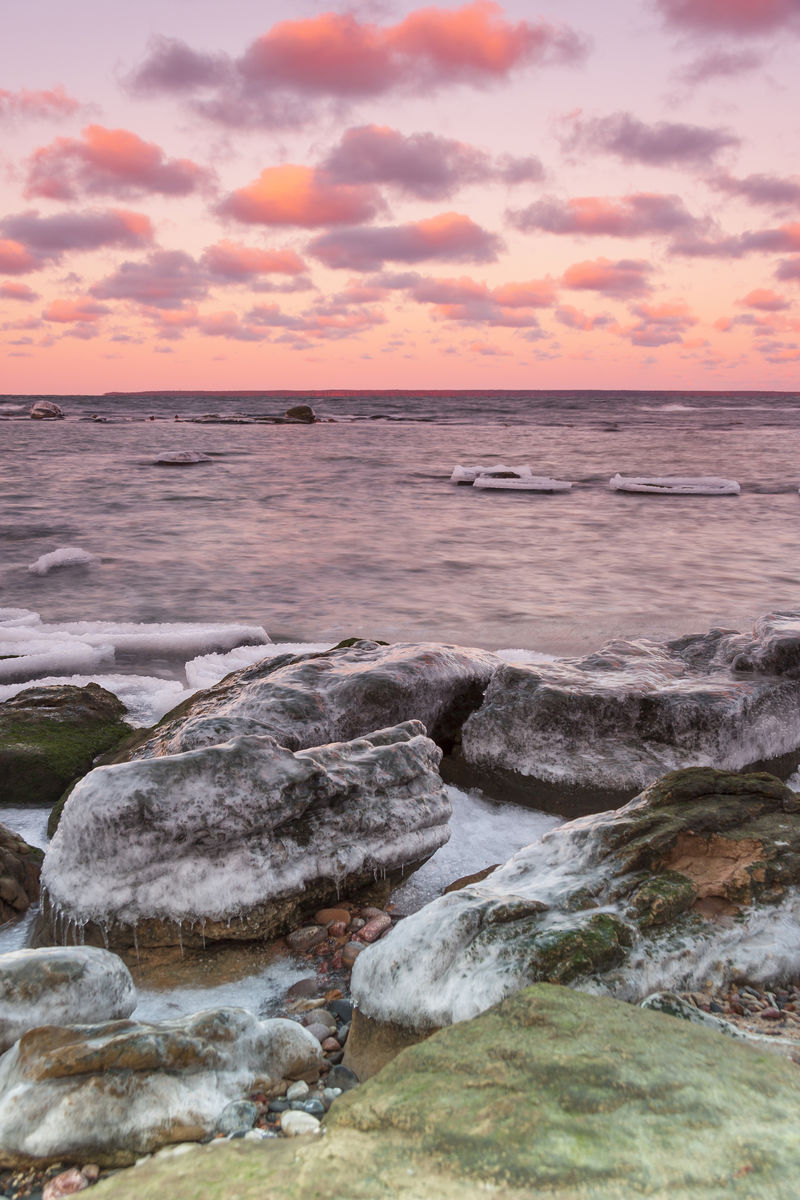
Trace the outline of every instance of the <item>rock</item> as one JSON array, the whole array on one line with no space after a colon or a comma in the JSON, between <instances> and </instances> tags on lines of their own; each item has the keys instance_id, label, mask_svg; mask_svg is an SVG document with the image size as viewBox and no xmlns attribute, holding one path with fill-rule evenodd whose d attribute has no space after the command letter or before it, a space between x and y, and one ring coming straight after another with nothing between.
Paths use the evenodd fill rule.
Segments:
<instances>
[{"instance_id":1,"label":"rock","mask_svg":"<svg viewBox=\"0 0 800 1200\"><path fill-rule=\"evenodd\" d=\"M62 408L58 404L48 401L37 401L32 406L29 414L31 419L39 420L46 419L63 419L65 415Z\"/></svg>"},{"instance_id":2,"label":"rock","mask_svg":"<svg viewBox=\"0 0 800 1200\"><path fill-rule=\"evenodd\" d=\"M97 1200L193 1199L199 1195L261 1200L267 1187L271 1200L342 1200L457 1200L478 1196L496 1200L579 1200L635 1200L708 1200L711 1196L794 1200L797 1190L797 1129L800 1113L797 1067L732 1041L721 1048L719 1035L660 1014L564 988L538 985L512 997L475 1020L448 1028L400 1055L378 1075L336 1101L326 1118L326 1137L299 1143L271 1143L267 1168L262 1148L232 1144L176 1162L154 1160L98 1186Z\"/></svg>"},{"instance_id":3,"label":"rock","mask_svg":"<svg viewBox=\"0 0 800 1200\"><path fill-rule=\"evenodd\" d=\"M496 793L500 784L526 803L575 816L617 805L667 771L693 765L739 770L771 769L785 778L800 761L800 726L785 715L800 705L800 612L761 617L750 637L721 630L664 643L645 641L612 642L597 654L529 666L503 664L493 676L483 703L464 723L461 750L447 778L490 781Z\"/></svg>"},{"instance_id":4,"label":"rock","mask_svg":"<svg viewBox=\"0 0 800 1200\"><path fill-rule=\"evenodd\" d=\"M43 853L41 849L29 845L17 834L0 823L0 925L17 917L39 898L39 880Z\"/></svg>"},{"instance_id":5,"label":"rock","mask_svg":"<svg viewBox=\"0 0 800 1200\"><path fill-rule=\"evenodd\" d=\"M254 1127L259 1114L257 1105L247 1100L238 1100L226 1105L219 1117L216 1126L216 1132L222 1133L228 1136L245 1133Z\"/></svg>"},{"instance_id":6,"label":"rock","mask_svg":"<svg viewBox=\"0 0 800 1200\"><path fill-rule=\"evenodd\" d=\"M760 1050L780 1054L793 1060L800 1052L800 1048L797 1043L783 1042L770 1035L752 1033L721 1017L702 1011L675 993L659 992L647 997L641 1004L642 1008L663 1013L715 1031L754 1046Z\"/></svg>"},{"instance_id":7,"label":"rock","mask_svg":"<svg viewBox=\"0 0 800 1200\"><path fill-rule=\"evenodd\" d=\"M317 1117L304 1111L289 1110L281 1114L280 1121L281 1129L285 1136L292 1138L307 1135L317 1135L321 1133L321 1124Z\"/></svg>"},{"instance_id":8,"label":"rock","mask_svg":"<svg viewBox=\"0 0 800 1200\"><path fill-rule=\"evenodd\" d=\"M26 688L0 705L0 803L18 806L36 804L53 805L73 780L89 771L96 756L118 744L132 730L123 720L126 709L114 695L91 682L84 687L65 685Z\"/></svg>"},{"instance_id":9,"label":"rock","mask_svg":"<svg viewBox=\"0 0 800 1200\"><path fill-rule=\"evenodd\" d=\"M61 1200L62 1197L75 1194L87 1188L90 1182L83 1172L74 1167L60 1173L48 1181L43 1188L42 1200Z\"/></svg>"},{"instance_id":10,"label":"rock","mask_svg":"<svg viewBox=\"0 0 800 1200\"><path fill-rule=\"evenodd\" d=\"M285 417L290 420L306 423L313 423L318 419L312 407L308 405L302 404L288 408L285 413Z\"/></svg>"},{"instance_id":11,"label":"rock","mask_svg":"<svg viewBox=\"0 0 800 1200\"><path fill-rule=\"evenodd\" d=\"M298 1080L289 1086L286 1093L286 1101L290 1102L306 1098L309 1094L310 1089L308 1083L303 1080Z\"/></svg>"},{"instance_id":12,"label":"rock","mask_svg":"<svg viewBox=\"0 0 800 1200\"><path fill-rule=\"evenodd\" d=\"M278 1018L262 1022L242 1009L212 1009L178 1021L153 1024L123 1021L67 1027L45 1026L27 1032L0 1060L0 1166L94 1161L103 1165L123 1165L166 1144L198 1140L213 1132L222 1109L258 1086L266 1087L282 1077L317 1076L322 1055L318 1044L296 1023Z\"/></svg>"},{"instance_id":13,"label":"rock","mask_svg":"<svg viewBox=\"0 0 800 1200\"><path fill-rule=\"evenodd\" d=\"M484 690L500 660L485 651L437 644L399 644L387 646L362 641L345 648L301 656L283 656L236 671L207 691L196 694L152 729L141 733L139 745L127 746L121 758L148 758L216 744L244 734L272 735L282 746L296 750L367 735L371 731L414 719L423 723L432 739L449 752L467 715L481 704Z\"/></svg>"},{"instance_id":14,"label":"rock","mask_svg":"<svg viewBox=\"0 0 800 1200\"><path fill-rule=\"evenodd\" d=\"M467 1019L531 982L585 983L637 1002L653 990L684 990L734 966L747 978L781 977L800 957L800 798L773 777L693 768L669 774L622 808L565 823L522 850L485 880L439 898L398 924L390 937L366 949L353 967L351 987L357 1010L347 1047L347 1063L366 1053L364 1017L372 1018L376 1037L385 1023L390 1031L421 1031ZM740 921L719 921L720 914L739 914Z\"/></svg>"},{"instance_id":15,"label":"rock","mask_svg":"<svg viewBox=\"0 0 800 1200\"><path fill-rule=\"evenodd\" d=\"M318 924L327 926L342 923L348 926L350 919L350 914L348 910L339 908L327 908L318 910L314 916L314 921Z\"/></svg>"},{"instance_id":16,"label":"rock","mask_svg":"<svg viewBox=\"0 0 800 1200\"><path fill-rule=\"evenodd\" d=\"M326 939L328 930L323 926L316 925L302 927L286 935L286 943L289 949L297 953L305 953Z\"/></svg>"},{"instance_id":17,"label":"rock","mask_svg":"<svg viewBox=\"0 0 800 1200\"><path fill-rule=\"evenodd\" d=\"M306 1027L309 1033L310 1033L321 1043L327 1039L330 1035L330 1029L325 1025L314 1022Z\"/></svg>"},{"instance_id":18,"label":"rock","mask_svg":"<svg viewBox=\"0 0 800 1200\"><path fill-rule=\"evenodd\" d=\"M17 950L0 955L0 1051L6 1050L27 1030L44 1025L90 1024L128 1017L136 1007L137 995L130 972L122 960L105 949L83 946L66 948L56 947Z\"/></svg>"},{"instance_id":19,"label":"rock","mask_svg":"<svg viewBox=\"0 0 800 1200\"><path fill-rule=\"evenodd\" d=\"M352 968L358 956L365 947L357 942L350 942L342 948L341 955L342 965L346 968Z\"/></svg>"},{"instance_id":20,"label":"rock","mask_svg":"<svg viewBox=\"0 0 800 1200\"><path fill-rule=\"evenodd\" d=\"M348 1091L357 1086L360 1081L358 1076L355 1071L344 1065L338 1065L330 1069L327 1078L327 1086L330 1088L336 1088L343 1092Z\"/></svg>"},{"instance_id":21,"label":"rock","mask_svg":"<svg viewBox=\"0 0 800 1200\"><path fill-rule=\"evenodd\" d=\"M377 940L392 927L391 919L388 914L380 911L379 915L371 917L367 922L355 935L356 940L366 943L371 943Z\"/></svg>"},{"instance_id":22,"label":"rock","mask_svg":"<svg viewBox=\"0 0 800 1200\"><path fill-rule=\"evenodd\" d=\"M278 937L309 903L329 901L341 886L355 889L372 884L378 871L400 875L411 864L422 862L449 838L450 803L437 771L440 753L418 722L409 722L359 740L292 753L268 737L243 737L224 744L185 753L97 768L77 784L65 805L60 825L46 854L42 874L44 924L40 939L52 936L55 917L84 927L83 938L113 946L200 944L209 941Z\"/></svg>"}]
</instances>

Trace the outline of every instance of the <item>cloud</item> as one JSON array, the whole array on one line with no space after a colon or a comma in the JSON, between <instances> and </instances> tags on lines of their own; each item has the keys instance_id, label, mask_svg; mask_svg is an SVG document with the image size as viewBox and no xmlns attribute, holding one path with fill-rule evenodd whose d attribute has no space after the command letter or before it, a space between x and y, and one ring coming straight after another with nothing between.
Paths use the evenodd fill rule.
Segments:
<instances>
[{"instance_id":1,"label":"cloud","mask_svg":"<svg viewBox=\"0 0 800 1200\"><path fill-rule=\"evenodd\" d=\"M326 176L335 182L390 185L405 193L422 199L435 200L447 198L461 187L473 183L497 180L508 183L533 182L543 178L544 171L539 159L507 157L496 162L485 152L473 146L428 132L406 135L385 126L367 125L348 129L337 146L330 152L320 165Z\"/></svg>"},{"instance_id":2,"label":"cloud","mask_svg":"<svg viewBox=\"0 0 800 1200\"><path fill-rule=\"evenodd\" d=\"M791 307L791 302L771 289L758 288L753 290L744 297L735 302L739 305L749 307L764 311L775 312L784 310Z\"/></svg>"},{"instance_id":3,"label":"cloud","mask_svg":"<svg viewBox=\"0 0 800 1200\"><path fill-rule=\"evenodd\" d=\"M642 303L634 306L631 313L639 319L631 326L620 328L620 332L635 345L653 347L674 343L682 343L684 331L698 323L698 318L691 313L685 301L678 301L656 304Z\"/></svg>"},{"instance_id":4,"label":"cloud","mask_svg":"<svg viewBox=\"0 0 800 1200\"><path fill-rule=\"evenodd\" d=\"M715 78L727 78L736 77L763 65L763 55L753 50L727 50L715 47L691 62L676 73L676 77L682 82L690 86L701 84Z\"/></svg>"},{"instance_id":5,"label":"cloud","mask_svg":"<svg viewBox=\"0 0 800 1200\"><path fill-rule=\"evenodd\" d=\"M537 280L519 283L510 283L493 288L468 276L457 278L436 278L419 276L408 288L409 297L419 303L432 304L441 319L460 323L523 328L537 326L538 322L531 309L551 305L555 296L555 283L551 280Z\"/></svg>"},{"instance_id":6,"label":"cloud","mask_svg":"<svg viewBox=\"0 0 800 1200\"><path fill-rule=\"evenodd\" d=\"M31 155L26 190L26 195L68 200L82 194L109 194L120 198L150 193L168 196L183 196L208 187L214 173L188 159L168 159L161 147L125 129L109 129L100 125L89 125L82 132L82 138L58 138L48 145L37 149Z\"/></svg>"},{"instance_id":7,"label":"cloud","mask_svg":"<svg viewBox=\"0 0 800 1200\"><path fill-rule=\"evenodd\" d=\"M711 238L689 236L676 239L669 247L670 253L686 257L726 258L735 259L754 252L775 253L800 250L800 222L785 224L777 228L758 231L748 231L742 234Z\"/></svg>"},{"instance_id":8,"label":"cloud","mask_svg":"<svg viewBox=\"0 0 800 1200\"><path fill-rule=\"evenodd\" d=\"M42 267L47 261L59 261L66 252L93 250L108 246L137 247L149 244L153 239L153 230L149 218L143 214L119 209L108 209L60 214L56 216L42 217L34 210L0 219L0 236L10 240L0 240L0 271L13 274Z\"/></svg>"},{"instance_id":9,"label":"cloud","mask_svg":"<svg viewBox=\"0 0 800 1200\"><path fill-rule=\"evenodd\" d=\"M234 282L252 281L262 275L274 273L295 276L307 271L306 264L296 252L290 249L271 250L248 246L224 239L204 250L201 262L210 275L222 280Z\"/></svg>"},{"instance_id":10,"label":"cloud","mask_svg":"<svg viewBox=\"0 0 800 1200\"><path fill-rule=\"evenodd\" d=\"M385 261L415 263L433 259L457 262L487 262L496 260L502 241L461 213L448 212L426 219L398 226L345 229L320 235L309 244L309 252L329 267L362 270L379 270Z\"/></svg>"},{"instance_id":11,"label":"cloud","mask_svg":"<svg viewBox=\"0 0 800 1200\"><path fill-rule=\"evenodd\" d=\"M772 207L791 206L800 206L800 176L779 176L760 174L752 174L744 178L738 179L728 174L718 174L708 180L709 185L716 190L744 198L752 204Z\"/></svg>"},{"instance_id":12,"label":"cloud","mask_svg":"<svg viewBox=\"0 0 800 1200\"><path fill-rule=\"evenodd\" d=\"M101 304L89 297L74 299L54 299L42 313L44 319L53 322L67 324L77 322L97 322L111 311L108 306Z\"/></svg>"},{"instance_id":13,"label":"cloud","mask_svg":"<svg viewBox=\"0 0 800 1200\"><path fill-rule=\"evenodd\" d=\"M231 193L219 206L220 214L246 223L274 225L295 225L309 227L336 224L351 224L372 219L384 207L380 195L374 187L368 185L338 183L328 178L325 173L307 166L286 164L264 169L254 182Z\"/></svg>"},{"instance_id":14,"label":"cloud","mask_svg":"<svg viewBox=\"0 0 800 1200\"><path fill-rule=\"evenodd\" d=\"M656 6L668 24L679 30L713 35L722 34L746 37L761 34L769 34L796 24L800 14L797 0L655 0Z\"/></svg>"},{"instance_id":15,"label":"cloud","mask_svg":"<svg viewBox=\"0 0 800 1200\"><path fill-rule=\"evenodd\" d=\"M475 0L456 9L429 7L416 9L392 26L362 21L353 13L328 12L306 18L279 22L249 45L240 59L199 53L178 40L161 38L152 43L147 57L128 82L137 92L210 93L194 100L194 107L211 119L232 125L275 123L298 124L313 118L313 100L355 100L399 91L428 94L444 86L460 83L482 86L506 79L513 70L534 64L578 61L586 47L574 30L542 21L508 22L499 5L488 0Z\"/></svg>"},{"instance_id":16,"label":"cloud","mask_svg":"<svg viewBox=\"0 0 800 1200\"><path fill-rule=\"evenodd\" d=\"M20 118L62 119L73 115L81 106L79 102L68 94L62 85L58 85L51 89L41 90L20 89L14 92L0 87L0 120Z\"/></svg>"},{"instance_id":17,"label":"cloud","mask_svg":"<svg viewBox=\"0 0 800 1200\"><path fill-rule=\"evenodd\" d=\"M554 313L555 320L567 327L585 332L590 332L597 328L602 328L612 323L612 318L606 314L588 314L572 306L564 305L557 308Z\"/></svg>"},{"instance_id":18,"label":"cloud","mask_svg":"<svg viewBox=\"0 0 800 1200\"><path fill-rule=\"evenodd\" d=\"M0 298L20 301L25 302L32 302L39 298L38 294L27 285L16 281L5 281L0 284Z\"/></svg>"},{"instance_id":19,"label":"cloud","mask_svg":"<svg viewBox=\"0 0 800 1200\"><path fill-rule=\"evenodd\" d=\"M206 275L191 256L181 251L158 250L144 262L125 261L113 273L90 288L91 296L100 299L116 299L131 300L143 305L161 309L180 309L189 301L203 297L207 294L208 286Z\"/></svg>"},{"instance_id":20,"label":"cloud","mask_svg":"<svg viewBox=\"0 0 800 1200\"><path fill-rule=\"evenodd\" d=\"M800 282L800 256L794 258L783 260L779 263L775 273L777 279L787 281L795 281Z\"/></svg>"},{"instance_id":21,"label":"cloud","mask_svg":"<svg viewBox=\"0 0 800 1200\"><path fill-rule=\"evenodd\" d=\"M277 304L258 304L245 317L251 325L273 328L280 328L305 337L327 340L338 340L359 334L378 325L385 324L386 318L380 310L366 307L349 308L334 304L332 307L322 304L300 315L285 314ZM281 341L286 339L279 336L276 340Z\"/></svg>"},{"instance_id":22,"label":"cloud","mask_svg":"<svg viewBox=\"0 0 800 1200\"><path fill-rule=\"evenodd\" d=\"M524 232L539 230L556 234L603 235L625 237L671 233L677 229L694 227L697 223L678 196L647 193L635 193L617 198L592 196L578 197L563 201L548 197L533 203L523 210L509 212L509 218L514 227Z\"/></svg>"},{"instance_id":23,"label":"cloud","mask_svg":"<svg viewBox=\"0 0 800 1200\"><path fill-rule=\"evenodd\" d=\"M573 289L595 291L612 298L626 298L644 294L651 290L649 278L653 268L649 262L641 260L621 260L614 262L602 257L594 260L588 260L573 264L564 273L561 280L563 286Z\"/></svg>"},{"instance_id":24,"label":"cloud","mask_svg":"<svg viewBox=\"0 0 800 1200\"><path fill-rule=\"evenodd\" d=\"M566 117L562 146L567 153L606 153L615 155L624 161L654 166L706 166L722 150L740 145L740 139L732 132L724 129L680 123L662 122L647 124L628 112L617 112L606 117L584 119L579 111Z\"/></svg>"}]
</instances>

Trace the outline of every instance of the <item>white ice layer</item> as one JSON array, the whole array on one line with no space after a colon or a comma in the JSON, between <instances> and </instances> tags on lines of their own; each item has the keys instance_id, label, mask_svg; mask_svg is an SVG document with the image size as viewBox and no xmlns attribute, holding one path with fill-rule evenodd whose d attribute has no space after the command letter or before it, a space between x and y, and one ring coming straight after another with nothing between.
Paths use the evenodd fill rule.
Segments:
<instances>
[{"instance_id":1,"label":"white ice layer","mask_svg":"<svg viewBox=\"0 0 800 1200\"><path fill-rule=\"evenodd\" d=\"M211 687L230 673L256 663L289 654L296 655L323 652L331 648L332 643L273 643L266 646L242 646L222 654L216 653L199 656L186 664L186 677L190 688L197 690Z\"/></svg>"},{"instance_id":2,"label":"white ice layer","mask_svg":"<svg viewBox=\"0 0 800 1200\"><path fill-rule=\"evenodd\" d=\"M55 569L73 566L83 566L96 561L96 556L78 547L62 547L39 557L28 569L32 573L43 576Z\"/></svg>"},{"instance_id":3,"label":"white ice layer","mask_svg":"<svg viewBox=\"0 0 800 1200\"><path fill-rule=\"evenodd\" d=\"M495 478L488 474L478 475L472 487L480 489L511 490L518 490L540 492L565 492L571 490L573 483L544 476L521 476L517 478Z\"/></svg>"},{"instance_id":4,"label":"white ice layer","mask_svg":"<svg viewBox=\"0 0 800 1200\"><path fill-rule=\"evenodd\" d=\"M509 467L503 464L487 465L474 464L476 465L465 466L455 465L449 481L458 484L472 484L479 477L491 477L512 472L518 477L532 477L532 468L526 464L519 467Z\"/></svg>"},{"instance_id":5,"label":"white ice layer","mask_svg":"<svg viewBox=\"0 0 800 1200\"><path fill-rule=\"evenodd\" d=\"M188 465L213 461L212 457L203 453L188 451L165 451L160 454L153 460L155 464L164 465Z\"/></svg>"},{"instance_id":6,"label":"white ice layer","mask_svg":"<svg viewBox=\"0 0 800 1200\"><path fill-rule=\"evenodd\" d=\"M147 727L153 724L173 708L194 694L195 688L186 688L177 680L138 675L93 673L91 674L47 676L10 684L0 685L0 703L10 698L29 687L64 686L84 687L90 683L94 683L115 695L126 707L125 721L135 727Z\"/></svg>"},{"instance_id":7,"label":"white ice layer","mask_svg":"<svg viewBox=\"0 0 800 1200\"><path fill-rule=\"evenodd\" d=\"M198 750L97 768L79 781L68 800L43 864L42 884L55 911L74 923L119 921L131 925L150 917L177 921L232 920L271 899L301 893L311 880L341 881L354 873L389 869L426 858L447 839L450 805L437 772L441 751L425 736L419 722L409 722L349 743L337 743L293 754L268 737L248 736Z\"/></svg>"},{"instance_id":8,"label":"white ice layer","mask_svg":"<svg viewBox=\"0 0 800 1200\"><path fill-rule=\"evenodd\" d=\"M713 476L699 476L687 477L671 476L625 477L617 474L609 480L609 488L613 490L640 493L665 494L727 495L740 493L740 486L737 481Z\"/></svg>"}]
</instances>

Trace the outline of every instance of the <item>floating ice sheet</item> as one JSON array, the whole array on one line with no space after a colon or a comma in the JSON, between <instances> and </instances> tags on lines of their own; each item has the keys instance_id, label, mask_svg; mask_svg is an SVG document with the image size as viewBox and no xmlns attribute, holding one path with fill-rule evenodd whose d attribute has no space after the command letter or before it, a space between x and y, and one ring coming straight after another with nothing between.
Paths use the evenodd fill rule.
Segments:
<instances>
[{"instance_id":1,"label":"floating ice sheet","mask_svg":"<svg viewBox=\"0 0 800 1200\"><path fill-rule=\"evenodd\" d=\"M738 482L720 477L691 476L687 477L669 476L625 477L617 474L608 481L610 490L639 493L689 495L724 495L739 494L740 486Z\"/></svg>"},{"instance_id":2,"label":"floating ice sheet","mask_svg":"<svg viewBox=\"0 0 800 1200\"><path fill-rule=\"evenodd\" d=\"M513 490L540 492L565 492L571 490L573 483L548 477L528 475L511 478L493 476L489 474L478 475L474 482L473 487L480 489Z\"/></svg>"},{"instance_id":3,"label":"floating ice sheet","mask_svg":"<svg viewBox=\"0 0 800 1200\"><path fill-rule=\"evenodd\" d=\"M85 566L97 560L96 556L87 551L77 547L62 547L41 556L33 563L28 568L31 573L43 576L55 569L78 566Z\"/></svg>"}]
</instances>

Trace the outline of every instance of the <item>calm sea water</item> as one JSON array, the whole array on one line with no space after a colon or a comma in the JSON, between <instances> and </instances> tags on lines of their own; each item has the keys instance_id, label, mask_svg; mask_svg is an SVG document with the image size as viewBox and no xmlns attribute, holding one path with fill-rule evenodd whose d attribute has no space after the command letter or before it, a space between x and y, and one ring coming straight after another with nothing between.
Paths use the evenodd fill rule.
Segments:
<instances>
[{"instance_id":1,"label":"calm sea water","mask_svg":"<svg viewBox=\"0 0 800 1200\"><path fill-rule=\"evenodd\" d=\"M304 396L61 398L68 419L55 423L28 420L29 398L0 397L0 605L34 609L45 620L222 620L261 623L274 639L314 640L351 635L453 641L492 648L516 646L562 654L589 649L616 635L673 635L719 624L745 628L757 613L800 605L797 534L800 515L800 394L680 393L369 393L308 396L316 411L336 419L311 426L202 424L173 420L209 413L279 414ZM547 495L481 492L448 484L454 464L504 462L575 482L571 494ZM608 490L608 478L615 474L710 474L736 478L743 488L738 498L625 496ZM93 564L34 575L27 569L40 555L70 545L98 556ZM213 461L183 468L154 465L158 453L188 450L208 454Z\"/></svg>"}]
</instances>

